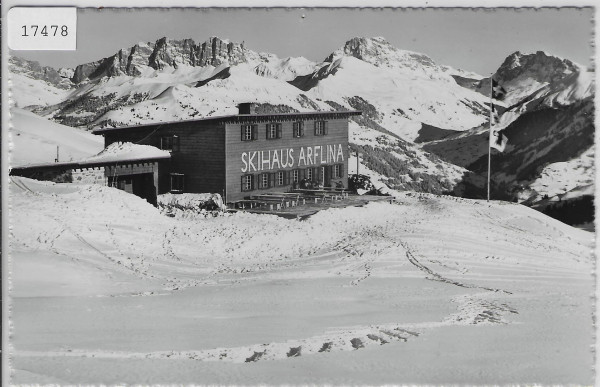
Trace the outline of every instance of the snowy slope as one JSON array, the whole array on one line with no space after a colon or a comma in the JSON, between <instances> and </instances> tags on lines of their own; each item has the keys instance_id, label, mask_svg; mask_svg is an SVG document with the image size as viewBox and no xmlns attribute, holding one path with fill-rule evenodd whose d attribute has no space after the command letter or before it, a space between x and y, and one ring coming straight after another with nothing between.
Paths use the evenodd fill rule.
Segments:
<instances>
[{"instance_id":1,"label":"snowy slope","mask_svg":"<svg viewBox=\"0 0 600 387\"><path fill-rule=\"evenodd\" d=\"M589 149L582 153L579 157L566 161L551 163L544 167L537 178L529 185L531 189L535 191L540 198L547 194L550 198L562 195L579 187L586 187L593 186L595 174L594 160L595 154L595 146L591 146ZM593 191L590 194L594 195Z\"/></svg>"},{"instance_id":2,"label":"snowy slope","mask_svg":"<svg viewBox=\"0 0 600 387\"><path fill-rule=\"evenodd\" d=\"M162 150L152 146L146 145L135 144L128 142L116 142L111 144L96 155L86 158L81 161L92 162L101 162L105 163L126 160L130 161L133 160L140 160L156 158L170 158L170 151Z\"/></svg>"},{"instance_id":3,"label":"snowy slope","mask_svg":"<svg viewBox=\"0 0 600 387\"><path fill-rule=\"evenodd\" d=\"M74 84L65 76L68 76L68 70L64 69L58 71L53 68L45 66L41 66L38 62L25 60L14 56L9 56L8 61L9 74L8 78L9 82L9 98L11 103L17 107L22 108L33 105L52 105L64 100L69 96Z\"/></svg>"},{"instance_id":4,"label":"snowy slope","mask_svg":"<svg viewBox=\"0 0 600 387\"><path fill-rule=\"evenodd\" d=\"M326 66L328 70L320 75L321 80L305 94L313 99L322 100L331 100L347 106L346 98L358 96L372 105L376 106L379 117L378 123L390 131L409 141L416 139L422 122L443 129L466 130L485 122L485 97L479 94L461 87L452 81L412 74L385 66L376 66L351 56L343 56Z\"/></svg>"},{"instance_id":5,"label":"snowy slope","mask_svg":"<svg viewBox=\"0 0 600 387\"><path fill-rule=\"evenodd\" d=\"M517 51L507 57L495 73L494 77L508 92L505 100L508 105L514 104L529 96L532 92L554 83L559 82L566 77L576 73L586 72L583 66L577 64L569 60L550 55L542 51L538 51L535 53L524 53Z\"/></svg>"},{"instance_id":6,"label":"snowy slope","mask_svg":"<svg viewBox=\"0 0 600 387\"><path fill-rule=\"evenodd\" d=\"M540 51L534 54L523 54L519 52L509 55L494 76L508 92L503 104L507 109L494 124L494 130L500 130L509 139L506 151L500 155L493 149L493 184L503 185L504 194L523 200L541 200L544 195L552 196L581 187L588 186L593 180L594 170L588 159L593 156L594 130L593 119L594 73L568 60L552 56ZM445 160L467 168L481 175L487 172L487 142L489 126L484 126L423 144L423 149L437 154ZM489 78L481 81L489 83Z\"/></svg>"},{"instance_id":7,"label":"snowy slope","mask_svg":"<svg viewBox=\"0 0 600 387\"><path fill-rule=\"evenodd\" d=\"M317 64L303 57L289 57L281 59L273 54L261 54L261 59L264 59L258 63L252 63L255 65L254 72L260 76L274 78L286 81L290 81L299 76L311 73L315 70Z\"/></svg>"},{"instance_id":8,"label":"snowy slope","mask_svg":"<svg viewBox=\"0 0 600 387\"><path fill-rule=\"evenodd\" d=\"M514 384L529 381L546 384L590 384L594 373L592 307L593 276L592 235L560 223L524 206L411 193L398 195L398 204L372 203L362 208L327 209L302 222L264 215L240 214L201 221L166 217L142 199L113 188L41 182L13 177L9 185L12 228L8 245L10 255L12 323L12 383L109 384L123 383L164 384L212 383L301 384L405 384ZM439 352L441 348L452 348L451 356Z\"/></svg>"},{"instance_id":9,"label":"snowy slope","mask_svg":"<svg viewBox=\"0 0 600 387\"><path fill-rule=\"evenodd\" d=\"M424 54L400 49L393 46L383 37L363 38L365 37L355 37L346 42L343 47L335 51L326 58L325 62L333 63L340 58L346 56L355 58L380 68L386 68L394 70L394 72L406 75L410 77L418 77L428 79L433 79L449 83L455 83L447 69L437 65L431 58Z\"/></svg>"},{"instance_id":10,"label":"snowy slope","mask_svg":"<svg viewBox=\"0 0 600 387\"><path fill-rule=\"evenodd\" d=\"M11 166L20 166L43 163L53 163L56 157L57 147L59 145L59 161L79 160L96 154L102 150L104 146L103 137L66 126L44 119L30 112L14 107L11 111L11 124L9 132L9 162Z\"/></svg>"},{"instance_id":11,"label":"snowy slope","mask_svg":"<svg viewBox=\"0 0 600 387\"><path fill-rule=\"evenodd\" d=\"M523 112L546 107L556 107L558 108L572 104L587 98L594 94L594 73L585 71L581 71L570 74L559 80L543 87L530 95L523 101L516 106L516 109L510 109L517 112Z\"/></svg>"},{"instance_id":12,"label":"snowy slope","mask_svg":"<svg viewBox=\"0 0 600 387\"><path fill-rule=\"evenodd\" d=\"M9 100L12 105L18 108L24 108L28 106L40 106L53 105L65 100L69 97L71 90L67 90L56 87L49 83L42 80L32 78L16 73L11 73L9 83Z\"/></svg>"},{"instance_id":13,"label":"snowy slope","mask_svg":"<svg viewBox=\"0 0 600 387\"><path fill-rule=\"evenodd\" d=\"M393 136L361 125L350 120L349 129L349 139L352 151L349 163L349 173L356 173L356 152L362 153L359 173L368 175L377 188L382 188L389 193L396 191L412 190L439 193L452 190L468 170L442 160L436 156L424 151L415 145Z\"/></svg>"}]
</instances>

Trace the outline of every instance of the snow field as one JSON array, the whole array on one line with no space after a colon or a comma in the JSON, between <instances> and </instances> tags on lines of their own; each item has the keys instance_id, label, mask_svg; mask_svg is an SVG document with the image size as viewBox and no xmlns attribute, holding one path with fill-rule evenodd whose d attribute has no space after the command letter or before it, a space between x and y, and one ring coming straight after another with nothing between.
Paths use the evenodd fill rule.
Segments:
<instances>
[{"instance_id":1,"label":"snow field","mask_svg":"<svg viewBox=\"0 0 600 387\"><path fill-rule=\"evenodd\" d=\"M9 82L10 94L10 101L18 108L23 108L28 106L37 105L45 106L59 103L68 97L71 91L58 88L44 81L31 78L21 74L11 73Z\"/></svg>"},{"instance_id":2,"label":"snow field","mask_svg":"<svg viewBox=\"0 0 600 387\"><path fill-rule=\"evenodd\" d=\"M538 197L546 194L551 197L563 194L578 187L594 184L593 176L595 147L591 146L589 149L582 153L580 157L575 159L563 162L552 163L546 166L541 172L539 177L529 186L538 193Z\"/></svg>"},{"instance_id":3,"label":"snow field","mask_svg":"<svg viewBox=\"0 0 600 387\"><path fill-rule=\"evenodd\" d=\"M21 166L44 163L53 163L56 157L57 145L59 146L59 162L77 160L100 153L104 146L103 137L92 134L44 119L28 111L13 107L11 111L11 127L9 131L10 145L10 166Z\"/></svg>"},{"instance_id":4,"label":"snow field","mask_svg":"<svg viewBox=\"0 0 600 387\"><path fill-rule=\"evenodd\" d=\"M230 382L280 383L304 380L325 383L347 382L348 374L365 383L432 382L431 369L443 369L442 380L459 383L504 381L585 382L589 378L570 364L590 364L591 322L589 331L572 328L586 326L586 316L591 317L591 234L559 223L521 205L398 192L399 204L371 203L364 207L324 210L303 221L246 213L203 219L168 218L143 200L110 187L47 183L21 178L10 179L11 216L10 249L12 272L15 383L58 380L71 383L105 383ZM477 350L497 360L515 365L524 360L511 352L527 353L541 372L522 370L498 380L476 374ZM415 364L431 353L432 337L453 347L466 345L453 341L475 336L465 341L472 349L453 354L462 360L463 367L447 369L448 360L432 358ZM298 379L304 366L310 366L317 376ZM315 362L325 365L328 372L313 367ZM349 365L364 373L344 372ZM129 370L121 370L121 363L130 364ZM459 336L448 336L460 327Z\"/></svg>"},{"instance_id":5,"label":"snow field","mask_svg":"<svg viewBox=\"0 0 600 387\"><path fill-rule=\"evenodd\" d=\"M487 100L484 96L451 83L444 83L444 87L440 88L440 81L432 78L406 74L392 68L378 67L353 57L342 57L335 67L336 73L318 82L318 86L308 91L305 95L317 100L333 100L346 106L345 97L357 95L376 106L381 116L380 124L390 131L408 141L412 141L417 137L421 122L445 129L465 130L479 125L485 121L484 116L475 114L460 101L476 101L482 104ZM401 117L395 114L399 107L410 117Z\"/></svg>"}]
</instances>

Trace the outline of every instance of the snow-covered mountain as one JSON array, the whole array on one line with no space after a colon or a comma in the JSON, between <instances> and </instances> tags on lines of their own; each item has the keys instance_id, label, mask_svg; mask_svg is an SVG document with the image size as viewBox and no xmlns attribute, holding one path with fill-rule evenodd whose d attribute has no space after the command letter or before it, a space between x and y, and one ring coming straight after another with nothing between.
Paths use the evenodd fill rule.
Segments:
<instances>
[{"instance_id":1,"label":"snow-covered mountain","mask_svg":"<svg viewBox=\"0 0 600 387\"><path fill-rule=\"evenodd\" d=\"M70 92L74 86L69 77L69 69L63 69L57 70L47 66L41 66L38 62L25 60L17 57L11 56L8 61L11 74L11 82L9 83L10 99L14 106L21 107L36 105L52 105L60 102L68 98Z\"/></svg>"},{"instance_id":2,"label":"snow-covered mountain","mask_svg":"<svg viewBox=\"0 0 600 387\"><path fill-rule=\"evenodd\" d=\"M505 110L494 126L503 132L509 140L507 148L504 153L493 152L492 163L492 181L499 195L532 204L551 198L557 199L573 190L587 196L590 190L578 190L593 183L594 172L592 160L594 153L594 73L568 60L550 56L540 51L534 54L512 53L503 63L494 76L508 92L503 102ZM489 133L489 125L484 126L424 144L422 148L439 155L447 161L462 166L479 175L479 180L487 171L487 141ZM479 81L480 85L487 84L489 94L489 78Z\"/></svg>"},{"instance_id":3,"label":"snow-covered mountain","mask_svg":"<svg viewBox=\"0 0 600 387\"><path fill-rule=\"evenodd\" d=\"M388 130L408 141L418 138L423 127L462 131L482 124L487 117L486 97L458 85L450 73L459 71L436 65L427 55L397 49L381 38L354 38L326 58L324 62L317 64L301 57L280 59L274 54L254 52L239 44L213 37L200 45L189 39L176 41L163 38L154 43L140 43L131 48L121 50L111 57L75 67L72 79L77 91L67 100L35 112L65 124L89 128L113 124L135 124L149 121L183 119L200 115L230 114L234 112L234 105L239 102L250 100L274 104L283 104L298 110L331 110L330 101L348 108L362 108L347 101L356 97L377 108L378 114L377 122ZM154 100L151 111L146 110L150 100Z\"/></svg>"},{"instance_id":4,"label":"snow-covered mountain","mask_svg":"<svg viewBox=\"0 0 600 387\"><path fill-rule=\"evenodd\" d=\"M585 72L585 69L567 59L563 59L549 55L541 50L531 54L525 54L517 51L507 57L495 74L495 79L509 92L505 101L508 104L514 104L528 97L532 91L541 89L541 88L561 81L570 75L581 72Z\"/></svg>"},{"instance_id":5,"label":"snow-covered mountain","mask_svg":"<svg viewBox=\"0 0 600 387\"><path fill-rule=\"evenodd\" d=\"M279 59L276 55L268 53L259 53L246 49L243 43L237 43L215 37L210 38L202 43L195 43L193 39L172 40L165 37L153 42L141 42L129 48L123 48L112 56L93 62L80 65L75 68L72 80L76 85L100 79L104 77L113 77L123 75L149 77L154 76L156 70L171 70L180 68L199 67L209 67L216 68L222 65L231 66L242 64L248 64L255 68L256 72L262 76L288 80L300 73L307 73L313 70L315 64L303 57Z\"/></svg>"},{"instance_id":6,"label":"snow-covered mountain","mask_svg":"<svg viewBox=\"0 0 600 387\"><path fill-rule=\"evenodd\" d=\"M265 111L273 110L277 112L358 109L364 114L351 120L351 150L363 153L361 167L392 189L410 189L434 192L452 191L458 183L456 193L467 194L459 187L468 184L485 186L478 175L487 149L490 79L469 71L438 64L426 55L396 48L383 38L352 38L318 64L301 57L280 58L273 54L251 51L245 44L212 37L200 44L191 39L175 40L164 38L122 49L110 57L61 71L30 71L25 60L11 60L12 82L22 85L35 82L37 89L49 88L47 93L37 92L35 102L27 93L12 93L18 106L35 105L28 108L35 113L62 124L87 129L237 113L236 103L258 101ZM500 66L494 75L508 92L504 101L493 101L504 111L496 125L510 135L509 147L501 157L507 169L494 175L496 189L502 186L503 198L518 187L529 189L547 164L555 162L577 165L576 159L591 149L593 73L574 63L539 51L533 54L512 53ZM532 113L535 118L547 117L546 126L536 126L533 138L529 126ZM564 141L573 136L583 136L580 143L569 145ZM508 162L512 158L528 165ZM551 166L547 171L565 171ZM563 146L570 147L568 152L560 151Z\"/></svg>"}]
</instances>

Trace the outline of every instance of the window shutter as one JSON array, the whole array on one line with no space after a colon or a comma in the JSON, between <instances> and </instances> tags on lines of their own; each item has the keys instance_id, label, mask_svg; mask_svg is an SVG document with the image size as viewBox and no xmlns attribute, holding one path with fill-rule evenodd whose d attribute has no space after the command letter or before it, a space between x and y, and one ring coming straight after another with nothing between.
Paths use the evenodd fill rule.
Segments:
<instances>
[{"instance_id":1,"label":"window shutter","mask_svg":"<svg viewBox=\"0 0 600 387\"><path fill-rule=\"evenodd\" d=\"M317 127L318 121L315 121L314 124L314 135L317 135Z\"/></svg>"},{"instance_id":2,"label":"window shutter","mask_svg":"<svg viewBox=\"0 0 600 387\"><path fill-rule=\"evenodd\" d=\"M340 176L338 177L344 178L344 164L339 164L339 168Z\"/></svg>"},{"instance_id":3,"label":"window shutter","mask_svg":"<svg viewBox=\"0 0 600 387\"><path fill-rule=\"evenodd\" d=\"M241 139L243 142L245 138L244 133L245 135L244 125L241 125Z\"/></svg>"},{"instance_id":4,"label":"window shutter","mask_svg":"<svg viewBox=\"0 0 600 387\"><path fill-rule=\"evenodd\" d=\"M277 127L277 138L282 138L282 124L280 123L278 123L276 129Z\"/></svg>"},{"instance_id":5,"label":"window shutter","mask_svg":"<svg viewBox=\"0 0 600 387\"><path fill-rule=\"evenodd\" d=\"M269 126L269 124L266 124L266 139L270 139Z\"/></svg>"},{"instance_id":6,"label":"window shutter","mask_svg":"<svg viewBox=\"0 0 600 387\"><path fill-rule=\"evenodd\" d=\"M173 147L172 151L175 152L179 152L180 146L180 140L179 136L175 135L173 135Z\"/></svg>"},{"instance_id":7,"label":"window shutter","mask_svg":"<svg viewBox=\"0 0 600 387\"><path fill-rule=\"evenodd\" d=\"M328 182L330 181L332 177L333 167L334 166L329 165L327 166L326 167L326 172L325 181Z\"/></svg>"},{"instance_id":8,"label":"window shutter","mask_svg":"<svg viewBox=\"0 0 600 387\"><path fill-rule=\"evenodd\" d=\"M269 173L269 187L273 187L274 186L275 174L276 173Z\"/></svg>"},{"instance_id":9,"label":"window shutter","mask_svg":"<svg viewBox=\"0 0 600 387\"><path fill-rule=\"evenodd\" d=\"M245 191L246 190L245 187L245 175L242 175L241 178L241 191Z\"/></svg>"},{"instance_id":10,"label":"window shutter","mask_svg":"<svg viewBox=\"0 0 600 387\"><path fill-rule=\"evenodd\" d=\"M258 125L252 125L252 140L257 140L258 138Z\"/></svg>"},{"instance_id":11,"label":"window shutter","mask_svg":"<svg viewBox=\"0 0 600 387\"><path fill-rule=\"evenodd\" d=\"M304 135L304 122L300 121L302 122L299 122L299 137L303 137Z\"/></svg>"},{"instance_id":12,"label":"window shutter","mask_svg":"<svg viewBox=\"0 0 600 387\"><path fill-rule=\"evenodd\" d=\"M328 123L327 121L323 121L323 134L326 135L328 134Z\"/></svg>"},{"instance_id":13,"label":"window shutter","mask_svg":"<svg viewBox=\"0 0 600 387\"><path fill-rule=\"evenodd\" d=\"M289 171L284 171L284 185L289 185L290 183L290 175L291 171L287 170Z\"/></svg>"},{"instance_id":14,"label":"window shutter","mask_svg":"<svg viewBox=\"0 0 600 387\"><path fill-rule=\"evenodd\" d=\"M256 174L252 176L252 190L257 189L258 186L259 188L259 182L260 174Z\"/></svg>"},{"instance_id":15,"label":"window shutter","mask_svg":"<svg viewBox=\"0 0 600 387\"><path fill-rule=\"evenodd\" d=\"M299 182L303 180L305 178L306 174L305 169L298 169L298 178Z\"/></svg>"}]
</instances>

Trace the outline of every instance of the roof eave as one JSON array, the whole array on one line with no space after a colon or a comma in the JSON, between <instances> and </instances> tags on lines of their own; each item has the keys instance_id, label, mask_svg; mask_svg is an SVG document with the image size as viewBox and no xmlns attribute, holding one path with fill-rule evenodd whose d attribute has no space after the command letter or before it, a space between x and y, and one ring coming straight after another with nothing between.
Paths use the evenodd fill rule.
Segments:
<instances>
[{"instance_id":1,"label":"roof eave","mask_svg":"<svg viewBox=\"0 0 600 387\"><path fill-rule=\"evenodd\" d=\"M164 122L159 122L151 124L123 127L93 129L92 134L98 134L102 135L107 132L118 130L152 130L153 126L160 125L179 124L183 123L216 121L226 123L260 122L273 121L288 121L306 117L329 118L333 116L337 118L341 118L353 116L362 115L362 111L357 110L351 111L334 111L312 112L279 113L267 114L248 114L206 117L201 119Z\"/></svg>"}]
</instances>

